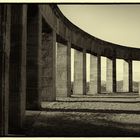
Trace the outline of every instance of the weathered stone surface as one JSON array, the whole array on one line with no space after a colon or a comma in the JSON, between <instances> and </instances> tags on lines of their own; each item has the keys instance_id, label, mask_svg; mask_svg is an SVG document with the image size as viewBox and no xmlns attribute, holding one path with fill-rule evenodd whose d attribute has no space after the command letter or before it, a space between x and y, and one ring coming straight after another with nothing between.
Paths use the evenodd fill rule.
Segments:
<instances>
[{"instance_id":1,"label":"weathered stone surface","mask_svg":"<svg viewBox=\"0 0 140 140\"><path fill-rule=\"evenodd\" d=\"M129 80L128 74L129 70L127 61L124 60L123 65L123 90L124 92L128 92L129 88L129 83L128 78Z\"/></svg>"},{"instance_id":2,"label":"weathered stone surface","mask_svg":"<svg viewBox=\"0 0 140 140\"><path fill-rule=\"evenodd\" d=\"M132 60L130 60L128 61L129 65L129 92L133 92L133 64Z\"/></svg>"},{"instance_id":3,"label":"weathered stone surface","mask_svg":"<svg viewBox=\"0 0 140 140\"><path fill-rule=\"evenodd\" d=\"M106 61L107 59L106 72L106 76L107 74L106 81L106 91L109 93L116 92L116 60L115 59L111 59L107 58Z\"/></svg>"},{"instance_id":4,"label":"weathered stone surface","mask_svg":"<svg viewBox=\"0 0 140 140\"><path fill-rule=\"evenodd\" d=\"M83 95L86 95L87 93L87 79L86 70L87 72L86 63L86 51L87 50L83 49Z\"/></svg>"},{"instance_id":5,"label":"weathered stone surface","mask_svg":"<svg viewBox=\"0 0 140 140\"><path fill-rule=\"evenodd\" d=\"M71 84L71 41L68 41L67 44L67 48L68 46L67 51L67 86L68 92L67 96L70 97L72 93L71 90L72 89Z\"/></svg>"},{"instance_id":6,"label":"weathered stone surface","mask_svg":"<svg viewBox=\"0 0 140 140\"><path fill-rule=\"evenodd\" d=\"M97 93L101 93L101 56L99 54L97 57Z\"/></svg>"},{"instance_id":7,"label":"weathered stone surface","mask_svg":"<svg viewBox=\"0 0 140 140\"><path fill-rule=\"evenodd\" d=\"M133 82L132 75L132 61L130 60L125 61L124 59L123 68L123 91L126 92L132 92L132 80Z\"/></svg>"},{"instance_id":8,"label":"weathered stone surface","mask_svg":"<svg viewBox=\"0 0 140 140\"><path fill-rule=\"evenodd\" d=\"M74 79L73 90L73 94L83 94L83 53L79 51L75 50L74 51Z\"/></svg>"},{"instance_id":9,"label":"weathered stone surface","mask_svg":"<svg viewBox=\"0 0 140 140\"><path fill-rule=\"evenodd\" d=\"M0 39L0 44L1 48L0 53L0 79L0 99L0 136L3 136L8 134L8 119L9 111L8 113L9 107L8 108L9 102L9 64L10 46L10 30L11 12L11 6L9 5L0 5Z\"/></svg>"},{"instance_id":10,"label":"weathered stone surface","mask_svg":"<svg viewBox=\"0 0 140 140\"><path fill-rule=\"evenodd\" d=\"M49 33L45 33L43 36L42 47L42 93L41 97L42 101L55 101L56 99L56 33L57 32L53 31Z\"/></svg>"},{"instance_id":11,"label":"weathered stone surface","mask_svg":"<svg viewBox=\"0 0 140 140\"><path fill-rule=\"evenodd\" d=\"M11 43L10 62L10 89L9 100L10 98L9 105L9 127L10 133L18 133L22 127L24 121L25 113L26 92L26 37L27 13L26 5L19 5L13 4L11 7Z\"/></svg>"},{"instance_id":12,"label":"weathered stone surface","mask_svg":"<svg viewBox=\"0 0 140 140\"><path fill-rule=\"evenodd\" d=\"M90 78L89 91L90 94L97 94L97 76L98 78L97 73L97 57L93 55L90 55Z\"/></svg>"},{"instance_id":13,"label":"weathered stone surface","mask_svg":"<svg viewBox=\"0 0 140 140\"><path fill-rule=\"evenodd\" d=\"M68 93L67 88L67 46L64 45L60 43L57 43L57 58L56 62L57 60L56 80L56 96L59 97L67 97L67 91Z\"/></svg>"},{"instance_id":14,"label":"weathered stone surface","mask_svg":"<svg viewBox=\"0 0 140 140\"><path fill-rule=\"evenodd\" d=\"M27 83L26 106L27 109L39 109L41 105L41 75L41 55L42 37L42 18L41 14L36 6L28 6L28 10L27 27L27 70L27 76L26 74L27 79ZM34 8L35 10L32 9Z\"/></svg>"}]
</instances>

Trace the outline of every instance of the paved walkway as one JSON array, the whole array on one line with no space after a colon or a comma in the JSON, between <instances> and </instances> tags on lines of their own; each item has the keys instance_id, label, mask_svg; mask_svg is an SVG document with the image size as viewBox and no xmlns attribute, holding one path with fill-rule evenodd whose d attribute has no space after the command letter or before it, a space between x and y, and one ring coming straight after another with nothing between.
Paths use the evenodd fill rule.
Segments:
<instances>
[{"instance_id":1,"label":"paved walkway","mask_svg":"<svg viewBox=\"0 0 140 140\"><path fill-rule=\"evenodd\" d=\"M95 98L76 97L74 98L66 98L64 99L60 98L55 102L46 102L42 103L42 111L27 111L26 114L25 135L28 136L49 136L53 137L60 136L66 136L70 137L75 136L79 137L80 136L92 136L90 137L98 136L102 137L103 136L120 136L118 137L127 136L140 136L140 103L139 99L135 97L129 98L104 98L104 101L99 98L98 97L99 101L95 101ZM118 102L110 102L115 100Z\"/></svg>"}]
</instances>

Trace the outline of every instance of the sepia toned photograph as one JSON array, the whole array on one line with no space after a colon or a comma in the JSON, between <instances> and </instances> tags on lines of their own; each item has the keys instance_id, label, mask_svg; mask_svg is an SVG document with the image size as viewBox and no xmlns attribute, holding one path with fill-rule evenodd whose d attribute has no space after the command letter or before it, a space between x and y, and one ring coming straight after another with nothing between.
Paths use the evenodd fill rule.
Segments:
<instances>
[{"instance_id":1,"label":"sepia toned photograph","mask_svg":"<svg viewBox=\"0 0 140 140\"><path fill-rule=\"evenodd\" d=\"M49 3L0 3L0 78L0 136L3 137L140 137L140 3Z\"/></svg>"}]
</instances>

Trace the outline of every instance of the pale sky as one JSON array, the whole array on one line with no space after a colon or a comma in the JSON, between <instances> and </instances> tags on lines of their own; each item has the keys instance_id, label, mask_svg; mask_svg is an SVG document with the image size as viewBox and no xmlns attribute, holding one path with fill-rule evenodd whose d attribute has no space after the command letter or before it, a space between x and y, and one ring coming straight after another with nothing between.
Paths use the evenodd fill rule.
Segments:
<instances>
[{"instance_id":1,"label":"pale sky","mask_svg":"<svg viewBox=\"0 0 140 140\"><path fill-rule=\"evenodd\" d=\"M83 4L83 5L72 4L68 4L66 5L58 5L63 14L73 23L85 31L94 36L101 39L118 44L130 47L135 47L140 48L140 4L122 5L87 5ZM140 79L140 62L133 62L133 75L134 80L139 81ZM117 60L117 80L122 80L123 76L123 61L121 60ZM101 64L102 70L102 80L106 80L106 58L102 58L102 66ZM90 74L89 65L89 57L87 60L88 65L87 70L88 74L88 81L89 79L89 72ZM72 62L73 60L73 54L72 56Z\"/></svg>"}]
</instances>

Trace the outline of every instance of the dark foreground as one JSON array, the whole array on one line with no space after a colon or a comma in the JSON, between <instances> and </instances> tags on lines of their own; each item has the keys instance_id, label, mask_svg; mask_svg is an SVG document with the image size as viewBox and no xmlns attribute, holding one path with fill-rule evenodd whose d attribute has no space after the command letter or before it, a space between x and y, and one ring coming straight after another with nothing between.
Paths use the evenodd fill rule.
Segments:
<instances>
[{"instance_id":1,"label":"dark foreground","mask_svg":"<svg viewBox=\"0 0 140 140\"><path fill-rule=\"evenodd\" d=\"M89 99L83 100L83 98L79 99L67 99L62 101L61 99L56 102L46 102L42 104L44 110L40 111L26 111L26 123L24 129L24 136L38 136L57 137L61 136L62 137L88 137L86 136L95 137L125 137L123 136L131 137L140 136L140 102L135 98L125 98L121 99L117 98L115 99L111 98L102 100L101 101L93 99ZM114 99L117 101L113 103Z\"/></svg>"}]
</instances>

